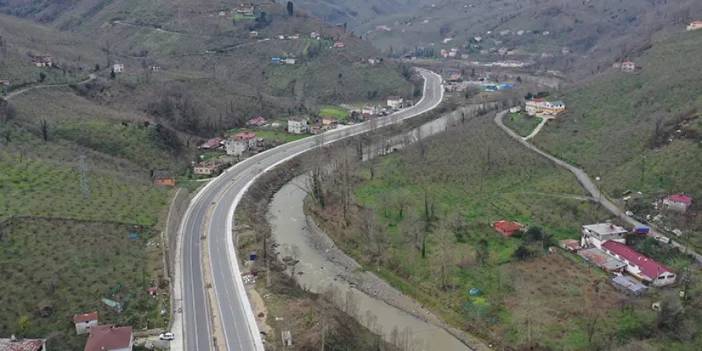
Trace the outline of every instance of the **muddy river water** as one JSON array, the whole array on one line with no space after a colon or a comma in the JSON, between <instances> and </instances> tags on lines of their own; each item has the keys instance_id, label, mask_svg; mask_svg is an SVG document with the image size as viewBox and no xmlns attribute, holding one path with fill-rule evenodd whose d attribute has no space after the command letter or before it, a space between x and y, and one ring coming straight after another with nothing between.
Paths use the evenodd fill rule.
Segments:
<instances>
[{"instance_id":1,"label":"muddy river water","mask_svg":"<svg viewBox=\"0 0 702 351\"><path fill-rule=\"evenodd\" d=\"M288 183L275 194L268 213L274 239L279 246L277 251L281 257L289 257L300 261L294 266L295 277L300 285L314 293L327 293L340 308L352 316L363 325L380 335L388 342L394 343L404 350L422 351L437 350L445 351L470 350L466 345L444 329L415 316L422 315L421 306L369 273L356 269L358 265L351 259L338 250L330 240L312 223L306 219L303 208L303 202L307 194L305 177L301 176ZM382 296L410 309L416 315L406 312L383 301L377 297ZM292 275L292 267L287 271Z\"/></svg>"}]
</instances>

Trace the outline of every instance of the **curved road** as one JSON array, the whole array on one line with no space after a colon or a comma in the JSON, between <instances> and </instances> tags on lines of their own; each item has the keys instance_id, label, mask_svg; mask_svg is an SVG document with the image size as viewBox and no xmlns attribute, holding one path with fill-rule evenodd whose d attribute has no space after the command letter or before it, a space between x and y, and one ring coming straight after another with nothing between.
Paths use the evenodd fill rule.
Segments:
<instances>
[{"instance_id":1,"label":"curved road","mask_svg":"<svg viewBox=\"0 0 702 351\"><path fill-rule=\"evenodd\" d=\"M497 125L502 129L511 137L527 148L537 153L553 162L557 165L573 173L585 190L590 193L594 201L598 202L611 213L632 226L641 226L645 225L650 227L650 225L642 223L632 217L627 215L625 211L609 200L605 194L603 194L583 169L576 167L543 151L527 141L526 139L521 137L503 123L503 118L508 111L498 112L494 120ZM702 263L702 256L686 246L667 237L658 232L652 227L648 235L662 241L668 241L671 246L679 248L694 257L700 263Z\"/></svg>"},{"instance_id":2,"label":"curved road","mask_svg":"<svg viewBox=\"0 0 702 351\"><path fill-rule=\"evenodd\" d=\"M61 87L66 87L72 84L80 85L85 84L96 79L97 77L96 75L91 73L87 78L81 81L73 83L59 83L53 84L37 85L31 86L14 91L11 92L4 97L5 100L9 100L17 96L24 94L24 93L38 89L52 88Z\"/></svg>"},{"instance_id":3,"label":"curved road","mask_svg":"<svg viewBox=\"0 0 702 351\"><path fill-rule=\"evenodd\" d=\"M282 145L244 160L229 169L206 185L193 199L181 222L174 287L174 297L177 309L182 308L181 318L174 318L174 331L178 339L173 342L173 350L199 351L212 350L213 323L221 327L224 340L218 340L219 348L229 350L263 350L261 339L242 281L232 233L234 211L244 193L258 176L277 165L318 146L320 140L328 143L367 132L373 127L367 122L323 133L323 138L310 137ZM417 69L425 80L422 99L415 105L385 117L377 118L376 128L391 125L434 109L443 99L442 77L428 70ZM207 295L204 275L211 273L213 299L212 304L217 319L212 321ZM210 269L203 271L202 249L208 251ZM206 235L208 246L201 246Z\"/></svg>"}]
</instances>

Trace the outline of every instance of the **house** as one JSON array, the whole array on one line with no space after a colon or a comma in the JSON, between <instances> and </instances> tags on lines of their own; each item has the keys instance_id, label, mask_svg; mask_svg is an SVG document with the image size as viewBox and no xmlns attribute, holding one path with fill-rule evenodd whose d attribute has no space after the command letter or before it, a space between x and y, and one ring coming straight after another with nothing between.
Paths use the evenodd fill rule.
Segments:
<instances>
[{"instance_id":1,"label":"house","mask_svg":"<svg viewBox=\"0 0 702 351\"><path fill-rule=\"evenodd\" d=\"M402 108L404 101L402 97L394 96L392 96L387 98L387 106L393 109L398 109Z\"/></svg>"},{"instance_id":2,"label":"house","mask_svg":"<svg viewBox=\"0 0 702 351\"><path fill-rule=\"evenodd\" d=\"M674 283L676 279L676 274L672 272L669 268L638 252L623 243L616 241L610 240L602 243L602 250L627 264L625 270L633 276L654 286L660 287Z\"/></svg>"},{"instance_id":3,"label":"house","mask_svg":"<svg viewBox=\"0 0 702 351\"><path fill-rule=\"evenodd\" d=\"M463 77L461 73L459 72L454 72L449 75L448 80L450 82L459 82L463 80Z\"/></svg>"},{"instance_id":4,"label":"house","mask_svg":"<svg viewBox=\"0 0 702 351\"><path fill-rule=\"evenodd\" d=\"M521 106L513 106L515 107L511 107L509 110L510 113L519 113L521 110Z\"/></svg>"},{"instance_id":5,"label":"house","mask_svg":"<svg viewBox=\"0 0 702 351\"><path fill-rule=\"evenodd\" d=\"M602 250L595 247L578 250L577 254L587 261L596 266L602 269L607 272L623 272L625 268L626 264L620 260L608 254Z\"/></svg>"},{"instance_id":6,"label":"house","mask_svg":"<svg viewBox=\"0 0 702 351\"><path fill-rule=\"evenodd\" d=\"M271 63L274 64L281 64L283 59L279 57L272 57L271 59Z\"/></svg>"},{"instance_id":7,"label":"house","mask_svg":"<svg viewBox=\"0 0 702 351\"><path fill-rule=\"evenodd\" d=\"M365 116L365 115L372 116L376 115L379 113L379 109L377 106L367 105L361 108L361 114Z\"/></svg>"},{"instance_id":8,"label":"house","mask_svg":"<svg viewBox=\"0 0 702 351\"><path fill-rule=\"evenodd\" d=\"M263 116L257 116L248 120L247 123L248 126L259 127L260 127L265 125L267 121L266 120Z\"/></svg>"},{"instance_id":9,"label":"house","mask_svg":"<svg viewBox=\"0 0 702 351\"><path fill-rule=\"evenodd\" d=\"M576 252L581 249L580 242L577 240L569 239L565 239L567 240L562 240L559 242L559 246L564 249L571 252Z\"/></svg>"},{"instance_id":10,"label":"house","mask_svg":"<svg viewBox=\"0 0 702 351\"><path fill-rule=\"evenodd\" d=\"M0 351L46 351L46 339L17 339L14 335L9 338L0 338Z\"/></svg>"},{"instance_id":11,"label":"house","mask_svg":"<svg viewBox=\"0 0 702 351\"><path fill-rule=\"evenodd\" d=\"M440 52L440 56L443 58L448 58L449 56L449 51L445 49L441 49Z\"/></svg>"},{"instance_id":12,"label":"house","mask_svg":"<svg viewBox=\"0 0 702 351\"><path fill-rule=\"evenodd\" d=\"M199 149L206 150L212 150L216 149L220 147L223 141L222 138L216 137L208 140L204 143L199 146Z\"/></svg>"},{"instance_id":13,"label":"house","mask_svg":"<svg viewBox=\"0 0 702 351\"><path fill-rule=\"evenodd\" d=\"M522 231L524 227L521 223L504 220L500 220L493 223L494 229L506 237L510 237Z\"/></svg>"},{"instance_id":14,"label":"house","mask_svg":"<svg viewBox=\"0 0 702 351\"><path fill-rule=\"evenodd\" d=\"M32 61L36 67L53 67L54 65L52 56L49 56L45 55L43 56L34 56L32 57Z\"/></svg>"},{"instance_id":15,"label":"house","mask_svg":"<svg viewBox=\"0 0 702 351\"><path fill-rule=\"evenodd\" d=\"M374 65L379 64L383 62L383 59L381 58L368 58L367 61L369 65Z\"/></svg>"},{"instance_id":16,"label":"house","mask_svg":"<svg viewBox=\"0 0 702 351\"><path fill-rule=\"evenodd\" d=\"M207 160L209 161L204 161L197 164L193 167L193 173L197 175L213 176L218 174L225 168L225 164L219 161L215 160Z\"/></svg>"},{"instance_id":17,"label":"house","mask_svg":"<svg viewBox=\"0 0 702 351\"><path fill-rule=\"evenodd\" d=\"M241 140L235 140L232 138L230 138L225 141L225 148L227 155L240 156L249 149L249 145L247 141Z\"/></svg>"},{"instance_id":18,"label":"house","mask_svg":"<svg viewBox=\"0 0 702 351\"><path fill-rule=\"evenodd\" d=\"M695 30L702 29L702 21L692 21L687 27L687 31L691 31Z\"/></svg>"},{"instance_id":19,"label":"house","mask_svg":"<svg viewBox=\"0 0 702 351\"><path fill-rule=\"evenodd\" d=\"M119 63L115 63L114 65L113 63L112 71L114 71L116 73L123 73L125 68L124 64Z\"/></svg>"},{"instance_id":20,"label":"house","mask_svg":"<svg viewBox=\"0 0 702 351\"><path fill-rule=\"evenodd\" d=\"M255 38L258 37L259 33L256 31L250 31L249 33L249 37L251 38Z\"/></svg>"},{"instance_id":21,"label":"house","mask_svg":"<svg viewBox=\"0 0 702 351\"><path fill-rule=\"evenodd\" d=\"M153 72L159 72L161 71L161 67L156 65L152 65L151 67L150 65L150 70Z\"/></svg>"},{"instance_id":22,"label":"house","mask_svg":"<svg viewBox=\"0 0 702 351\"><path fill-rule=\"evenodd\" d=\"M582 228L581 247L593 247L600 248L603 243L607 241L615 241L621 243L625 243L625 235L628 231L624 228L610 223L601 223L597 224L583 225Z\"/></svg>"},{"instance_id":23,"label":"house","mask_svg":"<svg viewBox=\"0 0 702 351\"><path fill-rule=\"evenodd\" d=\"M2 86L6 86L6 87L11 85L11 84L10 80L0 79L0 85Z\"/></svg>"},{"instance_id":24,"label":"house","mask_svg":"<svg viewBox=\"0 0 702 351\"><path fill-rule=\"evenodd\" d=\"M161 170L157 170L153 172L152 178L154 186L164 186L173 187L177 184L175 178L170 172Z\"/></svg>"},{"instance_id":25,"label":"house","mask_svg":"<svg viewBox=\"0 0 702 351\"><path fill-rule=\"evenodd\" d=\"M294 134L303 134L307 132L309 128L307 120L303 118L294 118L288 120L288 124L287 129L289 133Z\"/></svg>"},{"instance_id":26,"label":"house","mask_svg":"<svg viewBox=\"0 0 702 351\"><path fill-rule=\"evenodd\" d=\"M91 328L89 336L83 351L132 351L134 340L132 327L128 326L121 327L117 327L113 325L102 325Z\"/></svg>"},{"instance_id":27,"label":"house","mask_svg":"<svg viewBox=\"0 0 702 351\"><path fill-rule=\"evenodd\" d=\"M345 46L344 42L338 41L333 44L333 48L344 48Z\"/></svg>"},{"instance_id":28,"label":"house","mask_svg":"<svg viewBox=\"0 0 702 351\"><path fill-rule=\"evenodd\" d=\"M310 38L312 39L319 40L321 37L320 33L316 32L314 32L314 31L310 33Z\"/></svg>"},{"instance_id":29,"label":"house","mask_svg":"<svg viewBox=\"0 0 702 351\"><path fill-rule=\"evenodd\" d=\"M634 62L630 61L624 61L623 63L622 61L620 68L622 72L624 72L631 73L636 71L636 65Z\"/></svg>"},{"instance_id":30,"label":"house","mask_svg":"<svg viewBox=\"0 0 702 351\"><path fill-rule=\"evenodd\" d=\"M541 117L554 117L566 110L565 109L565 105L563 101L547 101L543 99L539 98L532 98L534 99L527 100L525 104L525 109L528 115L533 116L535 115Z\"/></svg>"},{"instance_id":31,"label":"house","mask_svg":"<svg viewBox=\"0 0 702 351\"><path fill-rule=\"evenodd\" d=\"M232 138L233 140L246 142L248 147L248 148L252 148L256 147L256 134L253 132L247 131L243 131L245 132L239 132L233 135Z\"/></svg>"},{"instance_id":32,"label":"house","mask_svg":"<svg viewBox=\"0 0 702 351\"><path fill-rule=\"evenodd\" d=\"M337 122L336 118L324 117L321 119L321 122L322 126L331 126L336 124Z\"/></svg>"},{"instance_id":33,"label":"house","mask_svg":"<svg viewBox=\"0 0 702 351\"><path fill-rule=\"evenodd\" d=\"M255 16L255 8L254 4L248 3L242 3L235 9L235 13L236 13L243 16Z\"/></svg>"},{"instance_id":34,"label":"house","mask_svg":"<svg viewBox=\"0 0 702 351\"><path fill-rule=\"evenodd\" d=\"M95 310L94 312L90 312L81 314L74 315L73 320L77 336L84 334L89 333L90 329L98 325L98 314Z\"/></svg>"},{"instance_id":35,"label":"house","mask_svg":"<svg viewBox=\"0 0 702 351\"><path fill-rule=\"evenodd\" d=\"M693 199L690 196L682 194L675 194L664 198L662 202L663 206L670 210L676 211L678 212L685 213L689 208L692 204Z\"/></svg>"},{"instance_id":36,"label":"house","mask_svg":"<svg viewBox=\"0 0 702 351\"><path fill-rule=\"evenodd\" d=\"M293 65L296 63L296 59L292 58L287 58L281 61L286 64Z\"/></svg>"}]
</instances>

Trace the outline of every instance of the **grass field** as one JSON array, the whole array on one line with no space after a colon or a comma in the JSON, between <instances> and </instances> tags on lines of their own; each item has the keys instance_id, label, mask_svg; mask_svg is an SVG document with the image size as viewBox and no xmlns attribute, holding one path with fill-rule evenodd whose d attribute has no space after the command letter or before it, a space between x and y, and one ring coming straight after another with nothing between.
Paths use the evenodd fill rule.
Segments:
<instances>
[{"instance_id":1,"label":"grass field","mask_svg":"<svg viewBox=\"0 0 702 351\"><path fill-rule=\"evenodd\" d=\"M642 191L647 205L666 194L684 192L698 199L702 196L702 136L699 132L702 121L702 82L700 78L699 67L702 62L701 32L672 34L655 40L652 47L635 60L642 70L634 75L613 71L589 84L564 91L563 97L567 104L569 112L546 126L534 140L537 145L563 159L581 166L593 177L601 177L603 189L613 198L621 197L625 190ZM699 209L690 213L687 223L673 224L697 233L702 229L702 215ZM702 245L702 237L695 234L693 240L699 249Z\"/></svg>"},{"instance_id":2,"label":"grass field","mask_svg":"<svg viewBox=\"0 0 702 351\"><path fill-rule=\"evenodd\" d=\"M654 291L644 298L632 298L617 291L607 282L608 278L602 271L585 264L579 257L559 251L549 254L543 251L542 243L529 243L525 236L505 239L489 225L499 219L515 220L527 225L541 227L551 240L578 238L580 225L612 219L611 215L586 199L581 188L572 176L514 142L495 126L490 115L471 119L460 125L402 151L362 165L354 174L353 197L355 206L351 206L348 223L344 218L337 183L331 184L324 208L309 206L319 223L334 239L336 243L368 269L376 272L390 283L437 313L448 322L486 339L500 347L565 350L615 349L621 347L658 349L660 344L673 345L681 350L694 350L695 337L676 338L675 331L656 329L656 315L650 311L650 303L676 293L671 290ZM655 257L681 272L683 265L676 258L664 255ZM536 258L521 260L514 256L521 246L534 251ZM697 312L688 312L685 323L694 326L701 322ZM481 290L480 296L471 296L467 293L473 288ZM421 241L429 227L425 246Z\"/></svg>"},{"instance_id":3,"label":"grass field","mask_svg":"<svg viewBox=\"0 0 702 351\"><path fill-rule=\"evenodd\" d=\"M141 229L139 240L128 240L128 232L136 230L133 226L109 222L89 222L55 219L13 219L0 227L0 273L4 280L0 287L0 334L33 337L48 337L52 350L81 350L87 336L76 336L71 319L74 314L95 310L99 312L100 323L116 323L120 325L131 325L136 329L166 327L168 315L160 316L160 310L168 307L168 297L149 298L145 288L159 284L159 260L153 261L148 257L158 257L159 247L146 245L157 235L149 229ZM103 297L126 303L124 311L120 315L100 302ZM18 320L26 316L30 322L26 329L21 329Z\"/></svg>"},{"instance_id":4,"label":"grass field","mask_svg":"<svg viewBox=\"0 0 702 351\"><path fill-rule=\"evenodd\" d=\"M528 136L541 121L541 118L537 117L529 116L524 113L511 113L507 115L504 119L504 123L518 134L524 137Z\"/></svg>"},{"instance_id":5,"label":"grass field","mask_svg":"<svg viewBox=\"0 0 702 351\"><path fill-rule=\"evenodd\" d=\"M339 121L344 121L349 117L349 113L346 109L336 106L328 105L320 107L319 114L322 117L329 117L337 119Z\"/></svg>"}]
</instances>

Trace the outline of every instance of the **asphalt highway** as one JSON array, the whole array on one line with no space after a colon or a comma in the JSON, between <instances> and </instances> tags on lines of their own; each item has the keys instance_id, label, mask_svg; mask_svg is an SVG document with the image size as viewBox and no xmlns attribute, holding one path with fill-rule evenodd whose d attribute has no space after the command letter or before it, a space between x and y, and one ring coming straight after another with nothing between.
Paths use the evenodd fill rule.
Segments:
<instances>
[{"instance_id":1,"label":"asphalt highway","mask_svg":"<svg viewBox=\"0 0 702 351\"><path fill-rule=\"evenodd\" d=\"M262 342L243 283L234 246L236 234L232 229L234 224L233 214L242 196L255 179L266 171L300 154L319 146L320 139L327 143L367 132L373 127L381 127L400 122L427 112L438 106L443 98L442 78L429 70L417 69L425 79L423 98L413 106L384 117L378 117L374 126L367 122L329 131L321 138L314 136L285 144L248 158L232 167L206 185L193 199L181 223L180 242L180 265L176 271L176 280L179 284L179 304L182 308L181 323L175 323L183 330L174 330L182 339L176 343L188 351L213 350L213 323L221 327L224 340L218 340L218 344L223 350L263 350ZM203 268L209 268L214 296L212 307L217 317L213 322L208 303L204 275L209 273ZM209 267L203 267L202 249L206 249L209 257ZM208 247L201 247L206 242ZM208 240L202 241L204 235Z\"/></svg>"}]
</instances>

